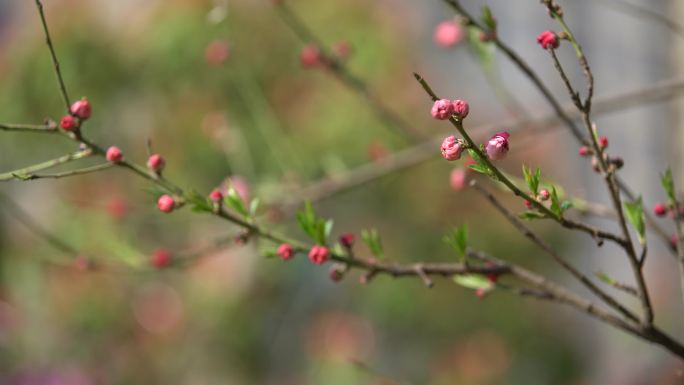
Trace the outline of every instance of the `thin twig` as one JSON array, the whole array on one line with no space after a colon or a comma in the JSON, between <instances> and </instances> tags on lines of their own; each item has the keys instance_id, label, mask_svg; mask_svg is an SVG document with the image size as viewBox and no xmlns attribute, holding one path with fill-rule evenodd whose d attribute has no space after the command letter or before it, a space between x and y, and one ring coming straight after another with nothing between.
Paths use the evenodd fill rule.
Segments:
<instances>
[{"instance_id":1,"label":"thin twig","mask_svg":"<svg viewBox=\"0 0 684 385\"><path fill-rule=\"evenodd\" d=\"M415 126L409 123L399 116L380 100L370 89L364 80L355 75L339 60L333 55L329 53L322 41L289 7L285 2L279 2L276 6L277 13L286 25L295 33L302 43L308 44L309 43L315 44L321 53L325 66L339 81L352 90L360 97L364 99L382 121L389 126L399 130L402 135L408 138L415 139L421 139L423 136L420 131L416 130Z\"/></svg>"},{"instance_id":2,"label":"thin twig","mask_svg":"<svg viewBox=\"0 0 684 385\"><path fill-rule=\"evenodd\" d=\"M595 284L585 275L563 258L549 245L533 232L519 220L509 211L489 192L481 186L473 181L471 185L491 203L513 226L527 238L543 250L550 256L563 268L579 281L592 292L608 304L630 319L638 322L638 317L620 303L614 298L605 292Z\"/></svg>"},{"instance_id":3,"label":"thin twig","mask_svg":"<svg viewBox=\"0 0 684 385\"><path fill-rule=\"evenodd\" d=\"M40 125L34 124L20 124L4 123L0 123L0 131L18 131L40 133L54 133L58 132L56 124L53 121L52 123Z\"/></svg>"},{"instance_id":4,"label":"thin twig","mask_svg":"<svg viewBox=\"0 0 684 385\"><path fill-rule=\"evenodd\" d=\"M0 174L0 182L16 179L21 180L28 180L33 179L31 176L34 172L44 170L74 161L88 157L92 155L92 151L88 149L69 154L50 160L23 168Z\"/></svg>"},{"instance_id":5,"label":"thin twig","mask_svg":"<svg viewBox=\"0 0 684 385\"><path fill-rule=\"evenodd\" d=\"M65 84L61 71L59 62L57 57L56 52L51 39L43 7L41 0L35 0L36 5L38 9L46 40L46 43L49 49L54 69L56 75L63 100L66 108L66 112L69 113L71 104L70 101Z\"/></svg>"}]
</instances>

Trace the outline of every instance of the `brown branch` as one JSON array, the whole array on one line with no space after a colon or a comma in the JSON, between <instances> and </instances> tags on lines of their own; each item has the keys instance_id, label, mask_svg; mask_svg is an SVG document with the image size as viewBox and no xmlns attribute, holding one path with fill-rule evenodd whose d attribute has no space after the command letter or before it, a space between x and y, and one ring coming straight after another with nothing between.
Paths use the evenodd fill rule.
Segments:
<instances>
[{"instance_id":1,"label":"brown branch","mask_svg":"<svg viewBox=\"0 0 684 385\"><path fill-rule=\"evenodd\" d=\"M595 284L590 279L562 257L549 245L533 232L519 220L509 211L489 192L481 186L473 181L471 185L493 205L515 228L531 241L553 258L557 263L597 296L631 320L638 321L637 317L614 298L602 290Z\"/></svg>"},{"instance_id":2,"label":"brown branch","mask_svg":"<svg viewBox=\"0 0 684 385\"><path fill-rule=\"evenodd\" d=\"M377 97L370 89L364 80L355 75L339 60L333 55L329 53L322 41L312 30L308 28L302 20L293 12L285 2L280 2L275 6L282 21L295 33L302 43L312 43L316 45L324 59L325 67L333 76L367 102L368 104L376 114L385 124L399 130L401 134L405 137L413 139L421 139L424 135L411 124L406 121L394 112Z\"/></svg>"},{"instance_id":3,"label":"brown branch","mask_svg":"<svg viewBox=\"0 0 684 385\"><path fill-rule=\"evenodd\" d=\"M47 46L48 46L55 72L66 109L66 113L70 113L70 108L71 104L63 78L55 49L52 42L43 7L41 0L34 0L39 13L45 36Z\"/></svg>"},{"instance_id":4,"label":"brown branch","mask_svg":"<svg viewBox=\"0 0 684 385\"><path fill-rule=\"evenodd\" d=\"M88 149L88 150L79 151L74 153L65 155L54 159L19 169L0 174L0 182L12 180L14 179L23 180L35 179L30 176L36 171L40 171L88 157L92 155L92 151Z\"/></svg>"},{"instance_id":5,"label":"brown branch","mask_svg":"<svg viewBox=\"0 0 684 385\"><path fill-rule=\"evenodd\" d=\"M32 124L20 124L4 123L0 123L0 131L18 131L23 132L46 133L54 133L58 132L57 126L54 122L50 122L47 124L42 125Z\"/></svg>"}]
</instances>

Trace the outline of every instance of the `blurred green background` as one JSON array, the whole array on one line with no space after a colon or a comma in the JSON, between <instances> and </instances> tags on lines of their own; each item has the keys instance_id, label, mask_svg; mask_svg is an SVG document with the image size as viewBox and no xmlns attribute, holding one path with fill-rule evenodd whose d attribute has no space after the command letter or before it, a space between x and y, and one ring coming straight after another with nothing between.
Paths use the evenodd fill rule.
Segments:
<instances>
[{"instance_id":1,"label":"blurred green background","mask_svg":"<svg viewBox=\"0 0 684 385\"><path fill-rule=\"evenodd\" d=\"M0 210L0 383L7 384L466 384L591 384L604 369L596 364L594 334L608 332L608 340L647 351L651 358L628 383L675 383L675 362L664 353L562 308L495 292L483 299L443 279L430 291L417 280L382 277L362 286L355 271L338 284L329 281L326 267L315 267L302 257L289 262L259 257L263 246L253 242L213 250L188 268L153 271L148 262L154 249L197 250L237 231L231 224L184 210L166 216L157 211L147 183L119 169L100 173L51 181L11 182L0 186L1 191L28 211L40 224L77 250L79 255L61 252L23 226L9 211ZM373 161L380 154L404 149L412 143L382 121L364 101L322 69L303 69L298 61L302 44L266 0L203 1L199 0L131 1L47 0L47 15L72 99L87 95L95 111L84 133L100 144L121 146L127 158L144 163L147 139L167 158L167 178L205 194L228 177L239 178L267 207L296 195L299 187ZM440 2L291 0L291 9L329 45L346 40L354 48L346 64L393 110L427 139L449 129L428 116L429 102L410 74L417 70L434 82L440 93L471 100L472 124L511 119L478 67L477 58L463 45L444 51L432 43L432 28L452 15ZM388 257L402 261L451 261L455 257L441 239L451 226L468 223L474 246L557 277L561 274L471 191L454 192L448 184L452 165L440 160L436 148L434 160L315 203L322 216L335 218L335 235L375 227L381 232ZM44 117L59 119L62 103L32 1L0 1L0 121L39 123ZM0 165L3 172L76 150L64 139L29 134L3 133L0 140ZM517 173L521 163L546 166L543 172L563 182L576 182L577 170L551 162L542 145L516 150L515 146L505 168ZM552 227L539 229L561 251L582 250L583 237L562 237ZM262 220L285 233L304 239L290 215ZM495 15L509 32L521 29L503 13ZM555 135L538 139L550 148L568 138ZM531 3L529 18L543 20L544 11ZM531 112L545 108L536 95L529 97ZM523 37L529 50L534 47L533 32ZM503 79L515 79L514 70L505 67ZM573 156L572 146L553 156ZM575 253L579 263L592 256ZM82 269L85 259L96 268ZM516 211L521 202L507 200ZM548 72L549 63L534 63ZM361 244L358 253L370 255Z\"/></svg>"}]
</instances>

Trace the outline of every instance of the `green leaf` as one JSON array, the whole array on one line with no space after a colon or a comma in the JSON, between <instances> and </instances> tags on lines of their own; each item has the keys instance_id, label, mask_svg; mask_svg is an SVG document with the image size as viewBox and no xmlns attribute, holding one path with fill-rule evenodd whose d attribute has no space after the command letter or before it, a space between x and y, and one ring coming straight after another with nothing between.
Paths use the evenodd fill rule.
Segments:
<instances>
[{"instance_id":1,"label":"green leaf","mask_svg":"<svg viewBox=\"0 0 684 385\"><path fill-rule=\"evenodd\" d=\"M488 29L492 31L496 30L497 24L497 23L489 7L485 5L485 6L482 7L482 21Z\"/></svg>"},{"instance_id":2,"label":"green leaf","mask_svg":"<svg viewBox=\"0 0 684 385\"><path fill-rule=\"evenodd\" d=\"M538 193L541 176L541 172L538 167L533 174L531 169L523 165L523 174L526 182L530 191L536 196Z\"/></svg>"},{"instance_id":3,"label":"green leaf","mask_svg":"<svg viewBox=\"0 0 684 385\"><path fill-rule=\"evenodd\" d=\"M375 257L382 258L384 257L383 249L380 237L376 229L374 228L369 230L363 229L361 233L362 240L366 243L369 248L371 252Z\"/></svg>"},{"instance_id":4,"label":"green leaf","mask_svg":"<svg viewBox=\"0 0 684 385\"><path fill-rule=\"evenodd\" d=\"M569 209L573 207L573 203L571 201L565 200L561 203L561 208L562 212L564 212Z\"/></svg>"},{"instance_id":5,"label":"green leaf","mask_svg":"<svg viewBox=\"0 0 684 385\"><path fill-rule=\"evenodd\" d=\"M212 212L212 205L208 199L204 196L200 194L195 191L190 191L186 197L187 201L191 206L192 212Z\"/></svg>"},{"instance_id":6,"label":"green leaf","mask_svg":"<svg viewBox=\"0 0 684 385\"><path fill-rule=\"evenodd\" d=\"M483 160L479 155L478 152L472 149L468 149L469 154L476 163L469 166L469 167L476 172L481 173L487 175L491 175L491 171L489 167Z\"/></svg>"},{"instance_id":7,"label":"green leaf","mask_svg":"<svg viewBox=\"0 0 684 385\"><path fill-rule=\"evenodd\" d=\"M451 246L454 250L458 252L461 257L465 257L468 245L468 230L466 224L460 226L453 229L449 234L445 235L443 239L445 243Z\"/></svg>"},{"instance_id":8,"label":"green leaf","mask_svg":"<svg viewBox=\"0 0 684 385\"><path fill-rule=\"evenodd\" d=\"M468 46L481 64L483 69L488 72L494 71L494 55L496 51L496 47L490 42L482 41L480 35L485 32L480 30L478 28L473 26L467 27Z\"/></svg>"},{"instance_id":9,"label":"green leaf","mask_svg":"<svg viewBox=\"0 0 684 385\"><path fill-rule=\"evenodd\" d=\"M644 245L646 241L645 230L645 225L643 207L642 197L639 197L636 201L632 202L624 202L625 213L628 221L630 222L637 232L640 244Z\"/></svg>"},{"instance_id":10,"label":"green leaf","mask_svg":"<svg viewBox=\"0 0 684 385\"><path fill-rule=\"evenodd\" d=\"M533 220L547 218L544 214L537 211L528 210L524 212L523 212L518 215L521 219L528 220Z\"/></svg>"},{"instance_id":11,"label":"green leaf","mask_svg":"<svg viewBox=\"0 0 684 385\"><path fill-rule=\"evenodd\" d=\"M249 212L246 207L244 202L240 196L235 189L231 187L228 190L227 196L225 198L227 205L235 211L245 217L249 217Z\"/></svg>"},{"instance_id":12,"label":"green leaf","mask_svg":"<svg viewBox=\"0 0 684 385\"><path fill-rule=\"evenodd\" d=\"M617 281L609 276L605 273L601 271L597 272L595 272L594 275L600 280L605 283L610 284L608 285L613 285L617 284Z\"/></svg>"},{"instance_id":13,"label":"green leaf","mask_svg":"<svg viewBox=\"0 0 684 385\"><path fill-rule=\"evenodd\" d=\"M551 205L550 210L555 214L557 218L561 218L563 212L556 188L552 185L551 196Z\"/></svg>"},{"instance_id":14,"label":"green leaf","mask_svg":"<svg viewBox=\"0 0 684 385\"><path fill-rule=\"evenodd\" d=\"M304 209L297 213L297 220L302 230L314 241L321 245L327 244L327 240L332 230L333 224L333 220L325 220L317 216L310 202L306 201L304 207Z\"/></svg>"},{"instance_id":15,"label":"green leaf","mask_svg":"<svg viewBox=\"0 0 684 385\"><path fill-rule=\"evenodd\" d=\"M457 284L466 288L475 290L479 289L488 290L492 289L494 285L489 279L482 275L472 274L467 274L463 275L458 275L453 277L453 281Z\"/></svg>"},{"instance_id":16,"label":"green leaf","mask_svg":"<svg viewBox=\"0 0 684 385\"><path fill-rule=\"evenodd\" d=\"M669 167L661 176L661 184L667 195L669 200L670 205L674 205L676 201L676 196L675 192L674 181L671 169Z\"/></svg>"},{"instance_id":17,"label":"green leaf","mask_svg":"<svg viewBox=\"0 0 684 385\"><path fill-rule=\"evenodd\" d=\"M250 206L249 210L250 216L254 217L259 207L260 202L259 198L255 198L250 202Z\"/></svg>"}]
</instances>

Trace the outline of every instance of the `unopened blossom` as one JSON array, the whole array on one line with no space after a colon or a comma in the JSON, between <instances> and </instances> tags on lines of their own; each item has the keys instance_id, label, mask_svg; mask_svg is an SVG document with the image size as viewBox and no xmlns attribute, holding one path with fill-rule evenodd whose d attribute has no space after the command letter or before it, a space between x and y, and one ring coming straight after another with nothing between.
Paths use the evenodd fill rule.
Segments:
<instances>
[{"instance_id":1,"label":"unopened blossom","mask_svg":"<svg viewBox=\"0 0 684 385\"><path fill-rule=\"evenodd\" d=\"M89 102L86 98L77 101L72 104L70 108L70 112L77 117L82 120L87 120L91 116L92 112L92 108Z\"/></svg>"},{"instance_id":2,"label":"unopened blossom","mask_svg":"<svg viewBox=\"0 0 684 385\"><path fill-rule=\"evenodd\" d=\"M153 154L148 158L147 162L147 166L148 168L156 173L161 173L165 166L165 160L161 155L157 154Z\"/></svg>"},{"instance_id":3,"label":"unopened blossom","mask_svg":"<svg viewBox=\"0 0 684 385\"><path fill-rule=\"evenodd\" d=\"M453 109L453 113L457 118L461 120L467 117L467 116L469 112L469 106L467 102L462 100L454 100L452 103Z\"/></svg>"},{"instance_id":4,"label":"unopened blossom","mask_svg":"<svg viewBox=\"0 0 684 385\"><path fill-rule=\"evenodd\" d=\"M559 38L554 32L550 31L545 31L538 35L537 41L543 49L547 49L551 48L555 49L559 47Z\"/></svg>"},{"instance_id":5,"label":"unopened blossom","mask_svg":"<svg viewBox=\"0 0 684 385\"><path fill-rule=\"evenodd\" d=\"M662 203L657 203L654 207L653 211L656 216L661 217L662 217L666 215L668 210L666 205Z\"/></svg>"},{"instance_id":6,"label":"unopened blossom","mask_svg":"<svg viewBox=\"0 0 684 385\"><path fill-rule=\"evenodd\" d=\"M509 146L508 139L510 135L506 132L501 132L496 134L490 138L486 145L486 151L489 158L493 160L500 160L504 158L507 154L509 150Z\"/></svg>"},{"instance_id":7,"label":"unopened blossom","mask_svg":"<svg viewBox=\"0 0 684 385\"><path fill-rule=\"evenodd\" d=\"M452 190L457 192L462 190L466 187L468 174L467 170L463 167L459 167L452 170L450 174L450 186Z\"/></svg>"},{"instance_id":8,"label":"unopened blossom","mask_svg":"<svg viewBox=\"0 0 684 385\"><path fill-rule=\"evenodd\" d=\"M112 146L107 149L106 154L106 159L110 162L114 163L118 163L122 161L123 157L122 151L117 147L116 146Z\"/></svg>"},{"instance_id":9,"label":"unopened blossom","mask_svg":"<svg viewBox=\"0 0 684 385\"><path fill-rule=\"evenodd\" d=\"M283 243L278 247L277 251L277 255L284 261L290 260L294 255L294 251L293 247L289 244L287 243Z\"/></svg>"},{"instance_id":10,"label":"unopened blossom","mask_svg":"<svg viewBox=\"0 0 684 385\"><path fill-rule=\"evenodd\" d=\"M449 136L443 140L440 148L442 155L446 160L450 161L459 160L464 149L464 145L453 136Z\"/></svg>"},{"instance_id":11,"label":"unopened blossom","mask_svg":"<svg viewBox=\"0 0 684 385\"><path fill-rule=\"evenodd\" d=\"M451 20L447 21L444 21L437 25L434 32L434 40L437 45L443 48L447 48L452 47L461 42L464 36L463 29L461 25Z\"/></svg>"},{"instance_id":12,"label":"unopened blossom","mask_svg":"<svg viewBox=\"0 0 684 385\"><path fill-rule=\"evenodd\" d=\"M151 259L151 262L153 266L160 269L169 266L171 262L171 254L168 250L164 249L158 249L153 252Z\"/></svg>"},{"instance_id":13,"label":"unopened blossom","mask_svg":"<svg viewBox=\"0 0 684 385\"><path fill-rule=\"evenodd\" d=\"M305 68L312 68L317 66L321 64L323 60L322 54L320 50L316 45L312 44L308 44L301 49L300 56L300 61L301 65Z\"/></svg>"},{"instance_id":14,"label":"unopened blossom","mask_svg":"<svg viewBox=\"0 0 684 385\"><path fill-rule=\"evenodd\" d=\"M446 120L450 118L454 112L454 107L452 102L446 99L442 99L435 101L431 110L431 114L433 118L440 120Z\"/></svg>"},{"instance_id":15,"label":"unopened blossom","mask_svg":"<svg viewBox=\"0 0 684 385\"><path fill-rule=\"evenodd\" d=\"M66 115L61 119L60 124L60 128L61 128L65 131L69 132L73 131L77 128L78 124L77 119L70 115Z\"/></svg>"},{"instance_id":16,"label":"unopened blossom","mask_svg":"<svg viewBox=\"0 0 684 385\"><path fill-rule=\"evenodd\" d=\"M549 199L550 195L550 192L546 189L542 189L539 193L539 198L541 201L545 201Z\"/></svg>"},{"instance_id":17,"label":"unopened blossom","mask_svg":"<svg viewBox=\"0 0 684 385\"><path fill-rule=\"evenodd\" d=\"M175 207L175 202L174 198L169 195L165 194L160 197L159 198L157 204L159 210L165 213L169 213L173 211Z\"/></svg>"},{"instance_id":18,"label":"unopened blossom","mask_svg":"<svg viewBox=\"0 0 684 385\"><path fill-rule=\"evenodd\" d=\"M308 256L311 262L317 265L324 264L327 260L329 255L329 251L326 246L318 245L314 245L310 250Z\"/></svg>"}]
</instances>

